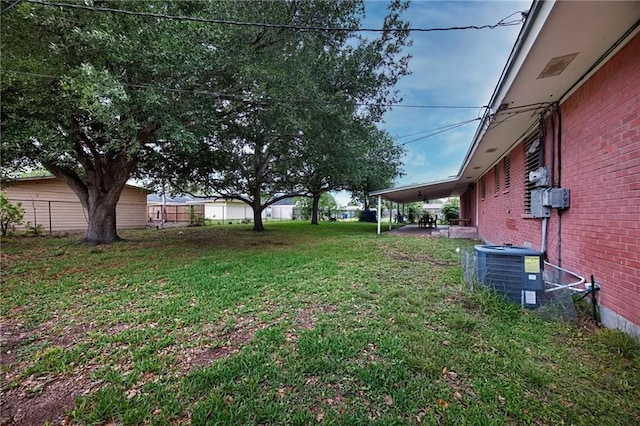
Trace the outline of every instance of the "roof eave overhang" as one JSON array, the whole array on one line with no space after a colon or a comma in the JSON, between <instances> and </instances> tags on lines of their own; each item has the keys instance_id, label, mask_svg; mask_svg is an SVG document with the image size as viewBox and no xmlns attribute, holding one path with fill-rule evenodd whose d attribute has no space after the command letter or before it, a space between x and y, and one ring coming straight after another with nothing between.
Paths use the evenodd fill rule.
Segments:
<instances>
[{"instance_id":1,"label":"roof eave overhang","mask_svg":"<svg viewBox=\"0 0 640 426\"><path fill-rule=\"evenodd\" d=\"M602 65L640 31L640 1L571 2L550 0L543 1L535 0L532 6L489 103L489 107L482 118L457 176L450 180L386 189L372 193L390 201L401 202L422 201L417 198L417 192L429 199L459 196L496 164L529 134L536 131L536 125L552 104L560 104ZM575 57L561 73L548 77L541 77L542 72L552 59L577 53ZM412 190L416 195L408 196Z\"/></svg>"},{"instance_id":2,"label":"roof eave overhang","mask_svg":"<svg viewBox=\"0 0 640 426\"><path fill-rule=\"evenodd\" d=\"M461 195L462 192L455 192L459 182L458 176L444 180L418 184L414 184L371 192L370 196L379 196L386 200L405 204L415 202L425 202L431 200Z\"/></svg>"},{"instance_id":3,"label":"roof eave overhang","mask_svg":"<svg viewBox=\"0 0 640 426\"><path fill-rule=\"evenodd\" d=\"M532 6L527 21L520 34L489 104L490 108L485 114L478 128L458 174L465 185L476 181L527 136L537 131L537 122L547 113L552 104L560 104L616 52L637 34L640 26L640 1L626 2L591 2L535 1ZM560 74L543 78L543 71L552 59L577 54Z\"/></svg>"}]
</instances>

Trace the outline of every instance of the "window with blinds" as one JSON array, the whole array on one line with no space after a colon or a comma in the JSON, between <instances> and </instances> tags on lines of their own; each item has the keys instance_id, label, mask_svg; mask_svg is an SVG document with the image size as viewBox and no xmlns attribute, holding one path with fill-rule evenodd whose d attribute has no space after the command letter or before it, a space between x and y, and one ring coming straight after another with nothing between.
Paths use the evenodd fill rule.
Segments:
<instances>
[{"instance_id":1,"label":"window with blinds","mask_svg":"<svg viewBox=\"0 0 640 426\"><path fill-rule=\"evenodd\" d=\"M536 170L543 165L542 139L538 134L525 142L525 212L530 215L531 211L531 191L536 189L535 183L529 181L529 173Z\"/></svg>"},{"instance_id":2,"label":"window with blinds","mask_svg":"<svg viewBox=\"0 0 640 426\"><path fill-rule=\"evenodd\" d=\"M510 187L510 154L508 154L505 158L504 156L503 164L504 180L505 190L508 190Z\"/></svg>"},{"instance_id":3,"label":"window with blinds","mask_svg":"<svg viewBox=\"0 0 640 426\"><path fill-rule=\"evenodd\" d=\"M500 190L500 174L498 165L497 163L494 167L494 181L495 185L494 192L496 194L498 194Z\"/></svg>"},{"instance_id":4,"label":"window with blinds","mask_svg":"<svg viewBox=\"0 0 640 426\"><path fill-rule=\"evenodd\" d=\"M480 178L480 198L483 199L486 197L486 191L485 180L485 176L482 176L481 180Z\"/></svg>"}]
</instances>

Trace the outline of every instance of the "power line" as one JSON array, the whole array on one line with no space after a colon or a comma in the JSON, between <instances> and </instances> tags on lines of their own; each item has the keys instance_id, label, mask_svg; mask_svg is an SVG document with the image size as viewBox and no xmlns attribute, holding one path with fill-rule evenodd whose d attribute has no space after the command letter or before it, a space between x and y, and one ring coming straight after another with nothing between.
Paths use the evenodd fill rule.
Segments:
<instances>
[{"instance_id":1,"label":"power line","mask_svg":"<svg viewBox=\"0 0 640 426\"><path fill-rule=\"evenodd\" d=\"M455 123L440 127L426 130L412 133L400 136L395 137L396 140L401 139L403 138L417 135L431 132L436 131L443 129L446 129L452 126L456 126L460 124L465 124L471 122L476 121L476 119L470 119L472 120L468 120L461 122Z\"/></svg>"},{"instance_id":2,"label":"power line","mask_svg":"<svg viewBox=\"0 0 640 426\"><path fill-rule=\"evenodd\" d=\"M405 142L398 145L402 146L418 141L423 140L436 135L449 131L473 122L481 120L481 118L476 118L468 120L461 122L455 123L445 126L438 128L432 129L418 133L433 132L429 134L406 142Z\"/></svg>"},{"instance_id":3,"label":"power line","mask_svg":"<svg viewBox=\"0 0 640 426\"><path fill-rule=\"evenodd\" d=\"M472 109L485 108L482 106L467 106L459 105L461 106L451 105L417 105L405 104L407 105L399 104L385 104L385 106L389 106L405 108L413 108L436 109Z\"/></svg>"},{"instance_id":4,"label":"power line","mask_svg":"<svg viewBox=\"0 0 640 426\"><path fill-rule=\"evenodd\" d=\"M491 120L487 126L487 131L494 129L499 126L517 116L524 113L530 113L534 114L543 109L548 108L551 104L548 102L539 102L541 103L536 103L512 107L503 110L499 110L495 113L491 115ZM504 116L504 118L498 120L499 116Z\"/></svg>"},{"instance_id":5,"label":"power line","mask_svg":"<svg viewBox=\"0 0 640 426\"><path fill-rule=\"evenodd\" d=\"M23 0L15 0L13 3L1 10L0 15L4 15L6 13L21 2Z\"/></svg>"},{"instance_id":6,"label":"power line","mask_svg":"<svg viewBox=\"0 0 640 426\"><path fill-rule=\"evenodd\" d=\"M23 0L26 2L44 6L110 13L151 18L215 24L249 27L254 27L284 29L307 31L330 32L385 32L389 31L410 33L411 32L439 32L448 31L494 29L500 27L519 25L524 22L527 12L525 11L517 11L502 19L495 24L445 27L423 28L395 28L391 29L369 28L354 28L307 26L283 24L262 23L235 21L220 19L202 18L190 16L182 16L170 15L148 12L143 12L75 4L51 2L36 0ZM507 20L516 15L520 15L520 19Z\"/></svg>"},{"instance_id":7,"label":"power line","mask_svg":"<svg viewBox=\"0 0 640 426\"><path fill-rule=\"evenodd\" d=\"M306 101L298 99L289 99L267 98L258 96L253 99L243 95L194 89L192 90L188 89L172 88L131 83L121 83L126 86L141 89L146 89L176 93L181 93L213 96L225 99L234 99L248 101L263 101L308 103L319 104L317 101ZM472 109L483 108L476 106L436 105L405 105L397 103L354 103L355 106L378 106L396 108L436 109ZM1 72L40 78L60 79L63 76L58 76L46 74L17 71L5 69Z\"/></svg>"}]
</instances>

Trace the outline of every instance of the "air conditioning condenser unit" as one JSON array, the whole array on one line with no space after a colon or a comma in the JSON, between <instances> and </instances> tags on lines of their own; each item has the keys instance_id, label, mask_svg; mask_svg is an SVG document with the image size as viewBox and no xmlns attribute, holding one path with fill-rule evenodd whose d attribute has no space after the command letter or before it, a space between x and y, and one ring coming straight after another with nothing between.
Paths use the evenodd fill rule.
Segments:
<instances>
[{"instance_id":1,"label":"air conditioning condenser unit","mask_svg":"<svg viewBox=\"0 0 640 426\"><path fill-rule=\"evenodd\" d=\"M522 247L491 245L475 245L476 260L476 277L482 285L489 286L499 293L527 308L538 308L543 301L544 296L543 261L542 252L537 251Z\"/></svg>"}]
</instances>

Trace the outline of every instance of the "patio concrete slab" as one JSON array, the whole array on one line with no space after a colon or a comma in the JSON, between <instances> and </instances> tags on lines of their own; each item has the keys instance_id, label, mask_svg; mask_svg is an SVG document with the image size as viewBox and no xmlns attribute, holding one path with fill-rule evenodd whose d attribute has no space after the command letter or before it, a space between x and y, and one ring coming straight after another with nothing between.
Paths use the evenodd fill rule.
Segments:
<instances>
[{"instance_id":1,"label":"patio concrete slab","mask_svg":"<svg viewBox=\"0 0 640 426\"><path fill-rule=\"evenodd\" d=\"M478 239L477 229L476 227L458 226L440 225L436 228L431 228L419 227L415 224L408 224L406 225L387 232L397 234L419 236L445 237L452 238L459 238Z\"/></svg>"}]
</instances>

